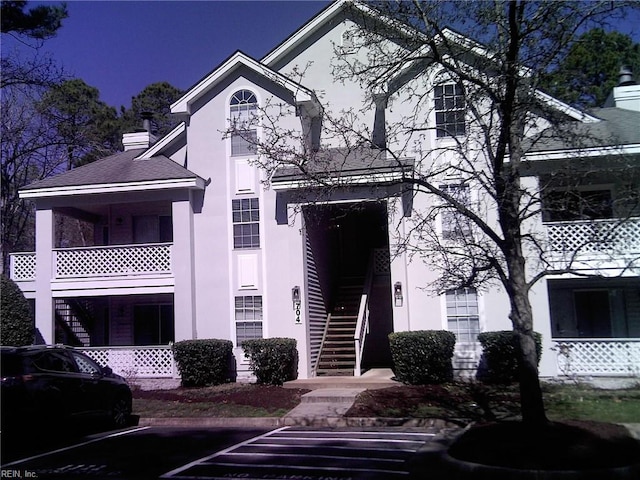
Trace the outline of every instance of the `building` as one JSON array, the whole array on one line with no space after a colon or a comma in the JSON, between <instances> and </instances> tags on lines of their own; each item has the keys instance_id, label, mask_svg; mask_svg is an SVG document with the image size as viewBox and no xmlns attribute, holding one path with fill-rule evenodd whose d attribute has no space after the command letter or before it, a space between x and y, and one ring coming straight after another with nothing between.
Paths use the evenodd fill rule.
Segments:
<instances>
[{"instance_id":1,"label":"building","mask_svg":"<svg viewBox=\"0 0 640 480\"><path fill-rule=\"evenodd\" d=\"M28 298L35 300L36 325L45 343L72 343L126 376L161 378L176 376L169 343L186 339L213 338L232 339L239 377L250 375L240 344L243 340L258 337L288 337L297 339L300 379L323 374L360 374L364 368L390 366L389 332L447 328L457 334L455 368L472 372L480 356L475 336L482 331L510 329L508 297L497 285L480 291L468 288L433 294L423 288L437 279L434 271L401 248L400 232L411 228L433 201L403 187L399 180L428 166L407 154L394 160L384 148L353 148L326 136L322 118L326 104L338 110L360 109L367 92L355 81L337 85L330 72L336 48L359 56L352 33L359 18L375 15L366 5L340 0L326 8L259 61L237 51L172 105L171 111L185 120L160 140L146 130L124 135L124 152L24 187L20 195L36 204L36 252L12 254L12 276ZM558 272L539 281L531 293L536 330L544 336L540 375L637 375L640 364L640 269L629 263L640 254L640 210L629 200L640 197L636 169L621 176L618 159L640 159L640 87L629 81L615 89L607 107L586 114L541 93L540 103L578 128L590 133L596 143L579 149L552 137L531 146L525 158L531 165L523 181L531 189L545 185L545 209L530 220L530 228L545 239L542 258ZM457 84L439 78L437 70L408 67L386 79L394 92L358 117L372 131L372 144L394 150L394 140L384 129L385 121L396 121L413 110L406 87L420 77L422 91L435 107L424 117L433 127L420 133L420 149L436 150L468 135L464 99ZM267 177L253 143L274 133L269 124L256 122L260 112L271 112L284 139L303 138L300 154L309 154L311 174L327 174L337 182L328 190L293 168L279 168ZM467 234L455 213L443 210L432 218L433 230L445 240ZM443 171L442 184L460 200L477 197L470 185ZM83 245L63 237L56 226L61 217L84 225ZM579 174L571 178L556 173L569 165ZM450 152L437 161L453 162ZM541 114L537 136L546 124Z\"/></svg>"}]
</instances>

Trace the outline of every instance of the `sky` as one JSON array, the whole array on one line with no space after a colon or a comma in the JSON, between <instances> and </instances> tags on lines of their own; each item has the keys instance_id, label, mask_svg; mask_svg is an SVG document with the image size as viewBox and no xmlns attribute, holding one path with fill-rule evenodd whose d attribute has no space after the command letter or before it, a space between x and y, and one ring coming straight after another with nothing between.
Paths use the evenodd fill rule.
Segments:
<instances>
[{"instance_id":1,"label":"sky","mask_svg":"<svg viewBox=\"0 0 640 480\"><path fill-rule=\"evenodd\" d=\"M326 0L304 1L104 1L67 1L68 16L56 37L46 41L42 48L51 54L70 76L79 78L99 90L101 100L114 107L130 107L131 99L152 83L166 81L178 88L185 90L191 87L238 49L258 60L275 47L330 3ZM56 4L61 2L42 2L28 1L27 7Z\"/></svg>"},{"instance_id":2,"label":"sky","mask_svg":"<svg viewBox=\"0 0 640 480\"><path fill-rule=\"evenodd\" d=\"M47 40L43 47L70 76L80 78L100 91L101 100L114 107L130 107L131 99L152 83L166 81L184 91L195 84L238 49L259 60L329 4L329 0L299 1L245 0L227 1L205 0L195 1L179 0L167 1L153 0L141 1L119 0L104 1L88 0L67 0L69 16L55 38ZM632 33L636 42L640 42L640 22L630 22L617 28L625 33ZM61 2L28 1L27 6L57 4ZM12 44L3 38L3 49Z\"/></svg>"}]
</instances>

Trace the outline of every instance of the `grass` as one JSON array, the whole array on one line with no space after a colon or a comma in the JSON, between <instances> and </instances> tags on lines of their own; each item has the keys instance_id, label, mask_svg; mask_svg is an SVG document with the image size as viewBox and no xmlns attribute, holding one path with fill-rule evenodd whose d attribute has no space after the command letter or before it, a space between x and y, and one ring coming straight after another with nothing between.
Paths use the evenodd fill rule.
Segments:
<instances>
[{"instance_id":1,"label":"grass","mask_svg":"<svg viewBox=\"0 0 640 480\"><path fill-rule=\"evenodd\" d=\"M606 390L596 389L581 385L571 386L546 386L545 397L549 417L553 419L565 419L588 420L615 423L640 423L640 387L617 390Z\"/></svg>"},{"instance_id":2,"label":"grass","mask_svg":"<svg viewBox=\"0 0 640 480\"><path fill-rule=\"evenodd\" d=\"M406 386L364 392L346 415L354 417L376 416L381 417L440 418L464 425L471 422L516 419L520 413L519 391L516 385L500 386L493 386L476 383L453 383L446 385ZM543 393L548 417L552 420L586 420L616 423L640 423L640 386L619 390L604 390L578 384L543 384Z\"/></svg>"},{"instance_id":3,"label":"grass","mask_svg":"<svg viewBox=\"0 0 640 480\"><path fill-rule=\"evenodd\" d=\"M516 386L488 386L476 383L454 383L440 386L403 386L363 392L347 415L355 417L383 417L442 418L466 424L471 421L518 418L519 410L519 394ZM168 391L134 392L134 413L142 417L281 417L297 405L305 391L278 387L234 383L214 387L186 389L182 388ZM640 386L621 390L604 390L578 384L544 384L544 396L548 417L553 420L586 420L615 423L640 423Z\"/></svg>"}]
</instances>

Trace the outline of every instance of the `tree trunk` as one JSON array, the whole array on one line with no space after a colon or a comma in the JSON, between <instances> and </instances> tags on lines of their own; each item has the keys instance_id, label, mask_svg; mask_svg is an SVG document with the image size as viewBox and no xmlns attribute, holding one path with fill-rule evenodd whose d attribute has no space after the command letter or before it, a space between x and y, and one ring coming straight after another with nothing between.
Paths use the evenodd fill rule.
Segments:
<instances>
[{"instance_id":1,"label":"tree trunk","mask_svg":"<svg viewBox=\"0 0 640 480\"><path fill-rule=\"evenodd\" d=\"M532 428L540 427L548 423L545 411L543 398L538 371L538 361L533 326L533 319L531 306L528 294L528 287L525 280L524 269L524 259L520 257L521 261L517 261L510 265L510 278L509 278L511 309L510 317L518 343L517 351L519 367L519 381L521 400L521 411L523 422Z\"/></svg>"}]
</instances>

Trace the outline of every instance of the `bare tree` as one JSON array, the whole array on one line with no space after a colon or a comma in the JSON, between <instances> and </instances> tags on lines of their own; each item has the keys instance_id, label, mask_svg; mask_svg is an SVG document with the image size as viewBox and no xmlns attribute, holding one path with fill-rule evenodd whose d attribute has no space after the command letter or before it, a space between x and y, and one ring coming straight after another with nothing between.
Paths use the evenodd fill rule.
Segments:
<instances>
[{"instance_id":1,"label":"bare tree","mask_svg":"<svg viewBox=\"0 0 640 480\"><path fill-rule=\"evenodd\" d=\"M563 55L582 30L626 13L621 2L531 2L521 1L447 2L415 0L411 2L354 3L350 13L355 20L348 47L335 45L332 75L337 89L341 83L356 82L367 95L360 106L339 109L322 102L322 92L315 92L320 114L311 119L298 109L304 128L283 128L281 120L293 115L294 106L277 100L267 101L250 121L260 125L263 135L259 140L248 134L245 140L254 144L258 155L256 163L266 171L268 180L285 173L316 192L349 186L349 169L354 157L359 157L361 170L368 168L372 174L381 157L392 173L383 181L409 192L414 199L409 231L396 231L398 249L420 258L441 274L432 288L437 292L468 286L481 288L497 284L505 290L510 302L510 319L518 339L520 358L520 384L523 422L534 427L547 422L538 374L530 292L535 283L548 275L574 272L581 251L616 234L617 226L574 247L559 260L539 224L545 205L554 204L544 197L550 190L567 192L556 200L566 210L571 204L571 185L605 169L612 178L626 175L632 191L637 190L637 159L616 154L616 160L582 158L584 150L600 144L616 146L616 139L594 135L595 118L566 106L537 90L541 75ZM562 176L543 162L529 162L527 155L547 145L555 145L574 152L562 161ZM246 118L232 123L227 135L240 135L248 131ZM627 216L638 214L632 194L627 199ZM435 132L435 137L448 137L448 142L434 143L427 140ZM293 72L300 84L305 85L304 72ZM451 29L450 24L464 30L464 36ZM362 120L375 111L373 123Z\"/></svg>"}]
</instances>

